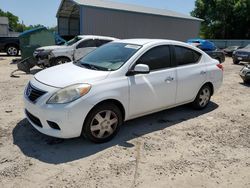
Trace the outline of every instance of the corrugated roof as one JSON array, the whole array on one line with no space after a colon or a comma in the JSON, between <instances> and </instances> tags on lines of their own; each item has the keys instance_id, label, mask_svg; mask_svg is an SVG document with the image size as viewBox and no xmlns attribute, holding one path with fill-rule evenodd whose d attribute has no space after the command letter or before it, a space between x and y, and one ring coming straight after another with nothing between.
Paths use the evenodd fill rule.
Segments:
<instances>
[{"instance_id":1,"label":"corrugated roof","mask_svg":"<svg viewBox=\"0 0 250 188\"><path fill-rule=\"evenodd\" d=\"M117 10L127 11L140 13L156 15L164 16L181 18L185 19L189 19L193 20L202 21L202 19L200 19L187 15L164 9L151 8L149 7L142 6L130 4L126 4L112 1L106 0L71 0L74 2L80 5L90 6L92 7L105 8Z\"/></svg>"},{"instance_id":2,"label":"corrugated roof","mask_svg":"<svg viewBox=\"0 0 250 188\"><path fill-rule=\"evenodd\" d=\"M0 24L7 25L9 24L8 18L6 17L0 17Z\"/></svg>"}]
</instances>

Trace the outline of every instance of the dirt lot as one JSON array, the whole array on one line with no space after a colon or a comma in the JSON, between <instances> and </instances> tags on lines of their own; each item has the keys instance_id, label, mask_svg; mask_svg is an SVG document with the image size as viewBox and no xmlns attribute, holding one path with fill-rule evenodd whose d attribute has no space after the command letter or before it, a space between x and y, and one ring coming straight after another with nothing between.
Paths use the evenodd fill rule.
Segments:
<instances>
[{"instance_id":1,"label":"dirt lot","mask_svg":"<svg viewBox=\"0 0 250 188\"><path fill-rule=\"evenodd\" d=\"M125 123L117 137L109 143L98 145L89 142L81 138L66 140L55 139L41 134L32 128L24 116L22 98L24 87L32 75L19 74L21 78L9 78L10 72L15 69L16 65L10 64L11 58L4 56L0 56L0 123L0 187L85 187L89 188L96 187L110 188L115 187L123 188L136 187L213 187L250 187L250 88L242 83L238 73L243 65L233 65L230 58L225 63L225 78L223 86L213 98L211 103L205 111L195 111L187 106L178 107Z\"/></svg>"}]
</instances>

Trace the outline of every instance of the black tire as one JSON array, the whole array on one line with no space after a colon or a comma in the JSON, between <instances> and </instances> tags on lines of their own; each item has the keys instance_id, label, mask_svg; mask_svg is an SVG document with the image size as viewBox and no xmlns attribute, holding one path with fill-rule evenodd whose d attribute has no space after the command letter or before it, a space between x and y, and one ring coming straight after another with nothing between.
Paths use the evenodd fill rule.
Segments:
<instances>
[{"instance_id":1,"label":"black tire","mask_svg":"<svg viewBox=\"0 0 250 188\"><path fill-rule=\"evenodd\" d=\"M197 95L193 103L192 104L193 108L198 110L202 110L202 109L206 108L210 101L212 93L212 90L210 86L208 85L204 85L200 90ZM203 96L204 98L201 97Z\"/></svg>"},{"instance_id":2,"label":"black tire","mask_svg":"<svg viewBox=\"0 0 250 188\"><path fill-rule=\"evenodd\" d=\"M233 60L234 65L235 64L239 64L241 62L237 60Z\"/></svg>"},{"instance_id":3,"label":"black tire","mask_svg":"<svg viewBox=\"0 0 250 188\"><path fill-rule=\"evenodd\" d=\"M8 45L6 48L6 52L8 56L17 56L19 53L19 48L17 46L13 45Z\"/></svg>"},{"instance_id":4,"label":"black tire","mask_svg":"<svg viewBox=\"0 0 250 188\"><path fill-rule=\"evenodd\" d=\"M244 84L250 85L248 84L250 84L250 80L243 80Z\"/></svg>"},{"instance_id":5,"label":"black tire","mask_svg":"<svg viewBox=\"0 0 250 188\"><path fill-rule=\"evenodd\" d=\"M113 138L115 137L119 130L121 125L123 122L122 114L119 108L115 105L111 103L104 103L97 106L93 109L90 112L86 118L86 119L83 126L82 135L88 139L89 140L95 143L104 143L109 141ZM111 113L109 120L106 120L107 112L110 111ZM115 119L117 119L117 121L115 122ZM113 124L112 125L112 121L114 122ZM100 116L97 115L99 114ZM104 136L99 136L102 135Z\"/></svg>"},{"instance_id":6,"label":"black tire","mask_svg":"<svg viewBox=\"0 0 250 188\"><path fill-rule=\"evenodd\" d=\"M54 66L64 64L70 62L70 59L65 57L57 57L59 58L55 58L52 64L52 66Z\"/></svg>"}]
</instances>

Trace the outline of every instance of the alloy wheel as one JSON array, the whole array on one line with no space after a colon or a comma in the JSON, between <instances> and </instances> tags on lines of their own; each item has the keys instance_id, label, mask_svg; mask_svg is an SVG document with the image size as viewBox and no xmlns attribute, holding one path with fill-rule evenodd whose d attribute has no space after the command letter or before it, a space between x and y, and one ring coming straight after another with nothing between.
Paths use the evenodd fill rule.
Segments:
<instances>
[{"instance_id":1,"label":"alloy wheel","mask_svg":"<svg viewBox=\"0 0 250 188\"><path fill-rule=\"evenodd\" d=\"M118 118L116 114L110 110L106 110L100 112L95 115L91 122L90 129L93 136L99 139L103 139L108 137L114 133L118 125Z\"/></svg>"},{"instance_id":2,"label":"alloy wheel","mask_svg":"<svg viewBox=\"0 0 250 188\"><path fill-rule=\"evenodd\" d=\"M8 54L12 56L13 56L17 55L18 51L17 48L13 47L9 47L8 50Z\"/></svg>"},{"instance_id":3,"label":"alloy wheel","mask_svg":"<svg viewBox=\"0 0 250 188\"><path fill-rule=\"evenodd\" d=\"M210 99L211 93L210 95L210 90L209 89L205 87L205 89L204 87L200 93L199 100L199 104L201 107L205 107L208 103Z\"/></svg>"}]
</instances>

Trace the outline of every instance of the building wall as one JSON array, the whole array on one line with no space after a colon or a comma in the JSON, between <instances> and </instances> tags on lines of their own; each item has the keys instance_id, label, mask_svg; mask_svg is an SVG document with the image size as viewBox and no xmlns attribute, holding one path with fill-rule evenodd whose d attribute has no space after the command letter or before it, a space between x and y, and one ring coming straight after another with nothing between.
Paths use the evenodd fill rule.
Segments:
<instances>
[{"instance_id":1,"label":"building wall","mask_svg":"<svg viewBox=\"0 0 250 188\"><path fill-rule=\"evenodd\" d=\"M81 34L87 34L102 35L111 36L123 39L124 38L157 38L178 40L182 41L186 41L187 39L197 37L199 32L200 26L200 21L185 19L168 17L137 13L128 12L124 11L119 11L108 9L98 8L82 6L80 16L81 14Z\"/></svg>"},{"instance_id":2,"label":"building wall","mask_svg":"<svg viewBox=\"0 0 250 188\"><path fill-rule=\"evenodd\" d=\"M80 34L80 29L79 18L63 17L58 17L58 29L59 35L64 36L75 36Z\"/></svg>"}]
</instances>

